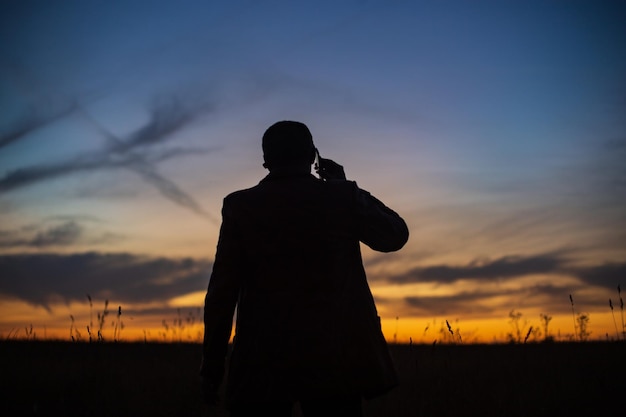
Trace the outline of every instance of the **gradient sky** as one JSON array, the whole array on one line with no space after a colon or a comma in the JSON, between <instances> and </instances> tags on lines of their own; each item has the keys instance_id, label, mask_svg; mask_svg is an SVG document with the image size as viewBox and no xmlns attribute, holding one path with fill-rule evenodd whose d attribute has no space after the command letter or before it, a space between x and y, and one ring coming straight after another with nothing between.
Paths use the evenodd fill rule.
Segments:
<instances>
[{"instance_id":1,"label":"gradient sky","mask_svg":"<svg viewBox=\"0 0 626 417\"><path fill-rule=\"evenodd\" d=\"M445 319L468 341L506 340L512 311L522 313L521 325L541 328L540 313L553 317L549 333L565 340L574 333L574 316L587 313L592 338L616 338L623 327L617 285L626 286L626 7L619 1L203 1L4 1L0 20L0 336L25 337L31 324L39 337L70 337L71 314L83 338L108 299L111 323L122 306L123 337L170 337L179 316L179 336L195 339L201 330L199 316L216 246L223 197L234 190L255 185L264 175L260 142L263 131L277 120L294 119L308 124L321 155L343 164L348 177L402 214L412 234L403 251L382 255L363 247L367 272L387 338L428 342L442 338ZM111 338L113 324L107 323L103 333Z\"/></svg>"}]
</instances>

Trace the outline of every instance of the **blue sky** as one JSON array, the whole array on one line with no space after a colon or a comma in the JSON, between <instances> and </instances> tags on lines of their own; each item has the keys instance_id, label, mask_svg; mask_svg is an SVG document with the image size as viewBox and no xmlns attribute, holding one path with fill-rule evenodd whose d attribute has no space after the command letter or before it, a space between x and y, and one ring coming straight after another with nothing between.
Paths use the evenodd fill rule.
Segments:
<instances>
[{"instance_id":1,"label":"blue sky","mask_svg":"<svg viewBox=\"0 0 626 417\"><path fill-rule=\"evenodd\" d=\"M578 308L596 318L597 337L612 330L607 303L626 272L626 118L626 8L622 2L494 1L327 1L213 1L63 1L2 1L0 33L0 295L7 310L1 331L22 326L24 320L63 328L67 310L80 317L86 293L127 306L139 322L159 321L174 308L195 306L207 282L217 236L222 198L231 191L253 185L264 175L259 141L264 130L276 120L291 119L306 122L322 155L343 163L348 176L402 214L411 228L411 240L403 251L383 257L363 248L369 275L383 321L405 316L408 323L455 317L475 323L478 334L492 334L490 319L505 325L508 312L516 308L535 321L539 312L572 318L568 295L575 294ZM97 266L125 278L117 280L93 270ZM37 285L37 296L27 290Z\"/></svg>"}]
</instances>

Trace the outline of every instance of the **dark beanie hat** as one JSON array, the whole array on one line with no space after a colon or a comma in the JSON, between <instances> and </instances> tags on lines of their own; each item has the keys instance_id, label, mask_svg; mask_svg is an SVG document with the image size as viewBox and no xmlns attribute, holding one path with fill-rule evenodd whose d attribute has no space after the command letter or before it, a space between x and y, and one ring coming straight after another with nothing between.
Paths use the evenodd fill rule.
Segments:
<instances>
[{"instance_id":1,"label":"dark beanie hat","mask_svg":"<svg viewBox=\"0 0 626 417\"><path fill-rule=\"evenodd\" d=\"M262 140L262 147L266 167L284 166L299 161L306 161L310 162L315 148L313 142L311 133L306 125L300 122L294 121L279 121L268 128L264 134Z\"/></svg>"}]
</instances>

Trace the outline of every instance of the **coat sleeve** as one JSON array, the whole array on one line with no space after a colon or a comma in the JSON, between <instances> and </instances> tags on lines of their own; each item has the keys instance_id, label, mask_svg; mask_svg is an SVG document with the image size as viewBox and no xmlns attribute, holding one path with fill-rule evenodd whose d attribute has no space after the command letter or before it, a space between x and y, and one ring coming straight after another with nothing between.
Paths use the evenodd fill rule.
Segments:
<instances>
[{"instance_id":1,"label":"coat sleeve","mask_svg":"<svg viewBox=\"0 0 626 417\"><path fill-rule=\"evenodd\" d=\"M216 385L220 384L223 377L229 339L231 335L234 311L238 298L241 280L241 256L240 241L227 196L224 201L222 212L222 221L215 259L205 299L204 316L204 327L203 356L200 374Z\"/></svg>"},{"instance_id":2,"label":"coat sleeve","mask_svg":"<svg viewBox=\"0 0 626 417\"><path fill-rule=\"evenodd\" d=\"M389 252L396 251L402 248L408 240L409 235L409 231L405 222L398 214L368 192L357 187L356 195L357 218L359 234L359 240L374 250L382 252Z\"/></svg>"}]
</instances>

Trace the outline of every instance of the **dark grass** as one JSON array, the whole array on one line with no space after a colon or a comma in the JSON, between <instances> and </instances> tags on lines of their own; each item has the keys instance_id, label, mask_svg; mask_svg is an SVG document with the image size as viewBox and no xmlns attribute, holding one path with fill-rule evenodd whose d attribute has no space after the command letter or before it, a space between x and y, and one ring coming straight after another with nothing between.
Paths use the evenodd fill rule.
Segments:
<instances>
[{"instance_id":1,"label":"dark grass","mask_svg":"<svg viewBox=\"0 0 626 417\"><path fill-rule=\"evenodd\" d=\"M626 343L594 343L588 342L515 345L391 345L392 353L400 371L401 385L385 396L364 403L366 417L390 416L524 416L621 415L626 408L624 397L626 393ZM197 344L24 342L0 341L0 390L3 399L0 411L5 416L190 416L227 415L209 409L202 404L197 374L202 348ZM297 407L293 416L300 415Z\"/></svg>"},{"instance_id":2,"label":"dark grass","mask_svg":"<svg viewBox=\"0 0 626 417\"><path fill-rule=\"evenodd\" d=\"M0 407L0 413L4 415L35 416L200 416L203 409L200 399L200 389L197 373L200 362L201 349L199 344L116 343L12 342L2 342L0 346L0 367L2 371L0 391L5 399ZM1 409L8 409L10 413L5 415Z\"/></svg>"},{"instance_id":3,"label":"dark grass","mask_svg":"<svg viewBox=\"0 0 626 417\"><path fill-rule=\"evenodd\" d=\"M626 343L552 343L548 344L402 346L393 346L394 357L400 368L401 384L396 390L385 397L374 400L368 404L368 416L557 416L600 415L615 412L619 415L625 410L624 395L626 391Z\"/></svg>"}]
</instances>

